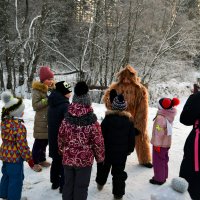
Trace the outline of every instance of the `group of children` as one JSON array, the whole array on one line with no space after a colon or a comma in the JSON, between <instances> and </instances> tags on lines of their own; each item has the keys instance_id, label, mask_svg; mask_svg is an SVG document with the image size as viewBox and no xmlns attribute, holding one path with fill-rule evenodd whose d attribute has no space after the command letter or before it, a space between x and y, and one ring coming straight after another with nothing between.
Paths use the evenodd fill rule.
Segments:
<instances>
[{"instance_id":1,"label":"group of children","mask_svg":"<svg viewBox=\"0 0 200 200\"><path fill-rule=\"evenodd\" d=\"M64 200L87 200L88 188L90 180L94 157L97 162L97 173L96 178L97 188L101 191L106 183L110 170L113 177L112 181L113 185L113 194L115 199L121 199L125 193L125 182L128 174L124 171L127 158L134 150L135 144L135 137L139 134L138 130L134 128L132 117L130 113L126 111L127 103L122 94L118 94L114 89L110 91L110 101L113 109L107 111L101 125L99 124L91 106L91 102L89 94L89 89L86 83L82 81L77 83L74 88L74 93L71 104L69 101L72 91L70 84L64 81L60 81L55 84L53 72L47 67L40 67L40 81L34 81L32 88L32 107L36 111L34 125L34 142L32 152L29 149L26 137L26 130L22 118L25 107L22 99L14 98L10 92L2 92L2 99L4 106L2 109L1 128L2 144L0 148L0 158L3 162L2 171L2 175L0 186L0 198L11 200L20 200L24 176L23 169L23 161L27 161L30 167L37 172L41 171L43 167L47 167L51 166L50 173L50 180L52 184L52 189L59 189L62 194ZM152 136L151 142L153 146L153 161L154 175L150 181L153 184L162 185L168 177L168 152L171 145L172 125L176 112L176 107L179 103L178 98L161 98L158 103L158 111L154 121ZM49 143L49 155L52 159L52 163L46 162L46 148ZM48 95L49 89L52 92Z\"/></svg>"}]
</instances>

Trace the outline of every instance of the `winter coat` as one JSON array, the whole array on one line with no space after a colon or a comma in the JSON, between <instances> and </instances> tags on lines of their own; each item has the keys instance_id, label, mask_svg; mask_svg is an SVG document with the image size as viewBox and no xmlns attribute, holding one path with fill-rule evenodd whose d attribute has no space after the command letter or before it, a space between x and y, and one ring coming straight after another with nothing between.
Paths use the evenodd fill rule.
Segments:
<instances>
[{"instance_id":1,"label":"winter coat","mask_svg":"<svg viewBox=\"0 0 200 200\"><path fill-rule=\"evenodd\" d=\"M36 111L35 115L34 124L34 131L33 135L35 139L48 139L48 133L47 114L47 110L48 106L47 99L48 86L45 85L45 84L38 81L34 81L32 85L32 106L34 110L35 111Z\"/></svg>"},{"instance_id":2,"label":"winter coat","mask_svg":"<svg viewBox=\"0 0 200 200\"><path fill-rule=\"evenodd\" d=\"M174 108L167 110L158 110L158 112L155 119L153 126L152 136L151 140L151 144L154 146L161 147L170 147L171 145L171 135L168 134L167 129L167 120L171 125L171 127L174 120L174 118L177 112L176 108L172 107Z\"/></svg>"},{"instance_id":3,"label":"winter coat","mask_svg":"<svg viewBox=\"0 0 200 200\"><path fill-rule=\"evenodd\" d=\"M49 148L49 156L52 158L57 158L61 156L58 153L58 145L57 141L59 128L63 119L64 119L64 116L67 111L69 103L69 99L67 98L59 92L55 90L54 89L50 95L49 94L48 101L48 130Z\"/></svg>"},{"instance_id":4,"label":"winter coat","mask_svg":"<svg viewBox=\"0 0 200 200\"><path fill-rule=\"evenodd\" d=\"M188 126L193 126L192 130L191 131L186 140L184 147L184 154L180 170L180 176L186 179L189 183L189 189L190 195L192 195L193 199L200 199L200 189L199 191L200 185L200 171L195 172L194 157L194 147L195 137L196 135L194 125L196 120L200 118L200 92L195 93L197 94L192 94L188 99L185 104L182 112L180 116L180 122ZM199 138L198 145L199 145L198 152L198 157L199 155L198 162L200 167L200 140ZM193 190L193 186L196 186L196 190L194 192Z\"/></svg>"},{"instance_id":5,"label":"winter coat","mask_svg":"<svg viewBox=\"0 0 200 200\"><path fill-rule=\"evenodd\" d=\"M11 118L7 118L1 122L1 133L2 143L0 149L0 159L5 162L14 163L19 162L21 158L27 162L32 159L32 155L29 148L26 137L27 133L26 128L23 123L23 119Z\"/></svg>"},{"instance_id":6,"label":"winter coat","mask_svg":"<svg viewBox=\"0 0 200 200\"><path fill-rule=\"evenodd\" d=\"M106 161L112 164L122 164L126 162L127 157L130 153L134 151L135 143L135 135L136 135L138 131L134 127L133 123L131 119L131 115L129 112L123 111L107 111L105 117L102 122L101 124L102 132L104 138L105 148L105 153Z\"/></svg>"},{"instance_id":7,"label":"winter coat","mask_svg":"<svg viewBox=\"0 0 200 200\"><path fill-rule=\"evenodd\" d=\"M63 153L63 165L71 166L76 167L81 167L92 166L94 158L94 156L97 162L102 162L104 159L104 143L100 125L97 121L96 115L93 113L93 109L91 107L76 103L72 103L68 108L68 112L67 112L64 120L63 120L59 130L58 141L59 150Z\"/></svg>"}]
</instances>

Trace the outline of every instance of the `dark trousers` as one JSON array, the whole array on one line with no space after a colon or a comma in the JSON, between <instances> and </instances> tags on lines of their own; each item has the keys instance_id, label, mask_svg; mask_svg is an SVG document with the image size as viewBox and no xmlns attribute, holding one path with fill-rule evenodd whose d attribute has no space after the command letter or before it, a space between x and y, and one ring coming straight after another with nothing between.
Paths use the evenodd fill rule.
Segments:
<instances>
[{"instance_id":1,"label":"dark trousers","mask_svg":"<svg viewBox=\"0 0 200 200\"><path fill-rule=\"evenodd\" d=\"M59 158L52 158L52 160L50 172L50 179L51 183L58 184L59 184L61 189L63 188L64 182L64 169L62 163L62 157L57 157Z\"/></svg>"},{"instance_id":2,"label":"dark trousers","mask_svg":"<svg viewBox=\"0 0 200 200\"><path fill-rule=\"evenodd\" d=\"M64 166L65 183L64 185L62 194L63 200L87 200L89 181L90 183L91 171L92 167L91 166L82 168L72 167L68 166Z\"/></svg>"},{"instance_id":3,"label":"dark trousers","mask_svg":"<svg viewBox=\"0 0 200 200\"><path fill-rule=\"evenodd\" d=\"M194 171L193 158L191 158L189 159L184 157L181 164L179 176L185 179L188 183L189 184L188 191L190 195L192 200L200 200L200 172L196 172Z\"/></svg>"},{"instance_id":4,"label":"dark trousers","mask_svg":"<svg viewBox=\"0 0 200 200\"><path fill-rule=\"evenodd\" d=\"M35 139L32 150L32 154L33 160L35 164L38 164L42 162L46 161L46 148L48 144L48 139Z\"/></svg>"},{"instance_id":5,"label":"dark trousers","mask_svg":"<svg viewBox=\"0 0 200 200\"><path fill-rule=\"evenodd\" d=\"M125 168L125 164L127 163L117 164L111 164L105 161L104 163L97 163L97 173L96 182L101 185L103 185L106 183L110 170L111 169L111 173L113 177L112 180L113 188L112 193L115 195L119 196L123 196L125 193L125 182L127 178L127 174L124 170ZM112 167L112 170L111 168Z\"/></svg>"},{"instance_id":6,"label":"dark trousers","mask_svg":"<svg viewBox=\"0 0 200 200\"><path fill-rule=\"evenodd\" d=\"M21 198L22 189L24 177L24 171L23 162L22 158L19 162L15 163L13 163L3 162L2 171L2 176L0 184L0 198L11 200L20 200Z\"/></svg>"},{"instance_id":7,"label":"dark trousers","mask_svg":"<svg viewBox=\"0 0 200 200\"><path fill-rule=\"evenodd\" d=\"M168 154L169 148L165 148L161 147L160 150L160 152L158 152L153 149L153 163L154 175L153 179L160 182L165 182L168 177L168 163L169 159Z\"/></svg>"}]
</instances>

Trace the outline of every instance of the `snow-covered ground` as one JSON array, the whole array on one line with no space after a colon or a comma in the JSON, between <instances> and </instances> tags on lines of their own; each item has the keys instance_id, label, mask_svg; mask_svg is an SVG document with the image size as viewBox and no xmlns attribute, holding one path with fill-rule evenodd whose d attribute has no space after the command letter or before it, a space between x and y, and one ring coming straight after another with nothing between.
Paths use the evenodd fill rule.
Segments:
<instances>
[{"instance_id":1,"label":"snow-covered ground","mask_svg":"<svg viewBox=\"0 0 200 200\"><path fill-rule=\"evenodd\" d=\"M128 174L128 178L126 182L126 193L122 200L150 200L150 194L154 191L160 186L153 185L149 183L149 179L151 179L153 174L153 169L149 169L138 165L137 157L135 152L129 156L126 167L126 171ZM43 172L37 173L31 170L26 162L24 163L25 173L25 177L23 191L23 196L27 196L29 200L58 200L62 199L62 197L58 190L51 190L51 184L49 178L50 169L43 169ZM179 170L183 154L183 148L185 140L191 129L191 127L187 127L183 125L179 122L180 113L185 102L184 99L178 107L178 113L174 122L173 137L172 142L172 146L169 153L169 177L166 184L170 182L172 178L177 177L179 173ZM107 183L103 189L103 190L99 192L96 187L95 179L96 171L96 162L94 162L90 184L89 189L88 200L106 200L113 199L112 190L112 180L110 175ZM26 105L25 113L24 118L28 133L28 139L29 145L32 149L33 141L33 128L34 112L32 108L30 100L24 100ZM93 104L94 110L100 122L104 116L105 112L105 108L103 104ZM156 113L157 109L155 108L149 108L149 122L148 126L149 130L149 135L151 138L151 132L153 123L152 119L153 119ZM0 110L2 106L2 102L0 100ZM51 161L51 158L48 157L48 160Z\"/></svg>"}]
</instances>

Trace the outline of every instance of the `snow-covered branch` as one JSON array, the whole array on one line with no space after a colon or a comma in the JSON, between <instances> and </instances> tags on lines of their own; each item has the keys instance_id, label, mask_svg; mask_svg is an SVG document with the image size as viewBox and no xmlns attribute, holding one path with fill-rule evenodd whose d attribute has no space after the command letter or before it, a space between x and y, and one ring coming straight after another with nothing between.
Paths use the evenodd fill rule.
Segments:
<instances>
[{"instance_id":1,"label":"snow-covered branch","mask_svg":"<svg viewBox=\"0 0 200 200\"><path fill-rule=\"evenodd\" d=\"M31 37L31 33L32 27L34 23L37 19L41 17L41 15L37 15L39 16L34 17L30 24L29 29L29 35L27 39L26 40L25 44L24 45L24 49L26 49L27 44L29 41Z\"/></svg>"},{"instance_id":2,"label":"snow-covered branch","mask_svg":"<svg viewBox=\"0 0 200 200\"><path fill-rule=\"evenodd\" d=\"M80 71L78 69L73 62L72 62L62 53L57 49L52 48L52 47L43 40L41 38L41 40L48 48L62 56L65 60L71 64L75 70Z\"/></svg>"},{"instance_id":3,"label":"snow-covered branch","mask_svg":"<svg viewBox=\"0 0 200 200\"><path fill-rule=\"evenodd\" d=\"M16 32L17 30L19 40L21 41L21 36L18 25L18 0L15 0L15 11L16 17L15 15L16 28Z\"/></svg>"}]
</instances>

